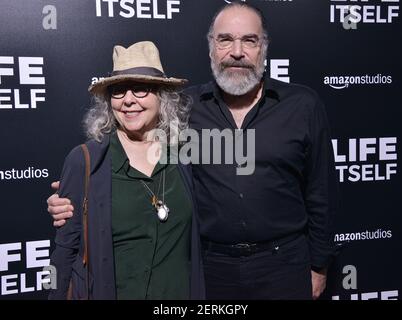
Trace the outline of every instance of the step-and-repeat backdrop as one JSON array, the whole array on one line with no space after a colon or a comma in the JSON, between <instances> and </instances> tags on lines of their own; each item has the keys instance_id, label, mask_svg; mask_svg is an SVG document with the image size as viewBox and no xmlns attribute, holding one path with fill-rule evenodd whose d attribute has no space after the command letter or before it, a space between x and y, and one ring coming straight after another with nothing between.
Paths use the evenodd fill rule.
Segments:
<instances>
[{"instance_id":1,"label":"step-and-repeat backdrop","mask_svg":"<svg viewBox=\"0 0 402 320\"><path fill-rule=\"evenodd\" d=\"M64 158L72 147L84 141L81 124L82 117L91 100L86 87L107 74L112 68L111 54L114 44L126 46L138 41L151 40L158 44L167 73L191 79L191 85L211 80L206 35L213 13L227 1L217 0L0 0L0 7L0 251L0 299L45 299L48 292L43 286L55 231L46 209L46 198L51 194L50 183L59 177ZM323 298L339 300L398 299L402 288L401 234L402 230L401 175L398 169L401 135L402 67L400 0L256 0L251 2L261 8L266 15L271 39L267 67L271 77L287 82L301 83L315 89L325 102L332 129L334 151L341 192L341 209L337 215L335 241L344 244L329 273L328 288Z\"/></svg>"}]
</instances>

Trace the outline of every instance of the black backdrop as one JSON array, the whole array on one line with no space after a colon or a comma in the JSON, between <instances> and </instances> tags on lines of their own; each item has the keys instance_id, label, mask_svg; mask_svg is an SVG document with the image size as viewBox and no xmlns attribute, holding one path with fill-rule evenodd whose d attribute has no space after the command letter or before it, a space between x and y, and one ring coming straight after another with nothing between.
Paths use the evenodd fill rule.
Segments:
<instances>
[{"instance_id":1,"label":"black backdrop","mask_svg":"<svg viewBox=\"0 0 402 320\"><path fill-rule=\"evenodd\" d=\"M1 136L0 181L0 299L43 299L47 293L40 286L43 266L47 265L54 232L46 208L45 200L51 192L50 182L58 179L64 158L70 149L84 140L81 128L81 119L90 99L87 88L90 83L107 74L112 68L111 53L114 44L126 46L141 40L152 40L159 46L166 73L190 79L193 85L211 79L206 35L213 13L226 1L217 0L0 0L0 130ZM341 189L341 209L336 220L336 241L346 243L330 271L325 299L399 299L399 292L402 288L401 273L401 176L398 172L401 104L401 20L399 16L400 1L304 0L256 0L251 2L260 7L266 15L271 39L268 62L273 77L307 85L315 89L325 101L332 129ZM350 7L351 15L342 8Z\"/></svg>"}]
</instances>

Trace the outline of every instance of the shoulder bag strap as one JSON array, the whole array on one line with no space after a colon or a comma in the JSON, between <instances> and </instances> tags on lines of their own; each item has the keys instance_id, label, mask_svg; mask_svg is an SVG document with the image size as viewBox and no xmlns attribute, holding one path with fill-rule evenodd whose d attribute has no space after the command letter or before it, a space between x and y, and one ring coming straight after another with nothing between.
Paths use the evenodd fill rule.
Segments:
<instances>
[{"instance_id":1,"label":"shoulder bag strap","mask_svg":"<svg viewBox=\"0 0 402 320\"><path fill-rule=\"evenodd\" d=\"M89 190L90 168L90 156L89 151L85 143L80 145L84 153L85 161L85 173L84 190L83 209L82 207L83 217L83 221L84 243L84 248L83 263L86 268L86 279L87 295L87 299L89 299L89 258L88 235L88 200Z\"/></svg>"}]
</instances>

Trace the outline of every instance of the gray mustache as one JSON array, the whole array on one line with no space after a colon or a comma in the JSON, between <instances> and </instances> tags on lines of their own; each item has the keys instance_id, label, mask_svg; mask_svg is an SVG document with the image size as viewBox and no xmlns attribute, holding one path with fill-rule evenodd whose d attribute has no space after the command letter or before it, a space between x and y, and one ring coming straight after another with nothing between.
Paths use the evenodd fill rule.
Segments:
<instances>
[{"instance_id":1,"label":"gray mustache","mask_svg":"<svg viewBox=\"0 0 402 320\"><path fill-rule=\"evenodd\" d=\"M241 67L245 68L254 69L254 66L251 64L245 62L237 61L224 61L226 62L222 62L221 65L222 69L230 67Z\"/></svg>"}]
</instances>

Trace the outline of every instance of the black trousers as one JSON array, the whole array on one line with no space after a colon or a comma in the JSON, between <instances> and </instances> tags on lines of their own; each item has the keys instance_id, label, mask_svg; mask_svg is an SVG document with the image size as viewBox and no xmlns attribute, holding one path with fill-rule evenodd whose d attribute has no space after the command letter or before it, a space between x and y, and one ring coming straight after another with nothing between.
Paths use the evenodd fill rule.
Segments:
<instances>
[{"instance_id":1,"label":"black trousers","mask_svg":"<svg viewBox=\"0 0 402 320\"><path fill-rule=\"evenodd\" d=\"M276 300L312 300L311 271L307 241L305 236L302 235L294 240L271 250L255 253L249 256L236 257L225 254L214 252L210 250L203 250L204 269L206 281L206 298L215 300L226 299L234 300L239 299L245 300L250 299L259 300L263 299Z\"/></svg>"}]
</instances>

